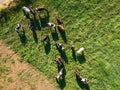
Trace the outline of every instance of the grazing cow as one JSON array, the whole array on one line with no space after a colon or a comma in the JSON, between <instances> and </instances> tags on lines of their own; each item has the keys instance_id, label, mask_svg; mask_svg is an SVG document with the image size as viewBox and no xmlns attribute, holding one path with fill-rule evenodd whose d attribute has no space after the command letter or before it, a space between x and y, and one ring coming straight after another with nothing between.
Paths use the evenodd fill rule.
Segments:
<instances>
[{"instance_id":1,"label":"grazing cow","mask_svg":"<svg viewBox=\"0 0 120 90\"><path fill-rule=\"evenodd\" d=\"M82 79L81 75L77 72L75 72L76 78L80 80Z\"/></svg>"},{"instance_id":2,"label":"grazing cow","mask_svg":"<svg viewBox=\"0 0 120 90\"><path fill-rule=\"evenodd\" d=\"M83 47L81 48L77 51L77 54L79 54L84 51L84 48Z\"/></svg>"},{"instance_id":3,"label":"grazing cow","mask_svg":"<svg viewBox=\"0 0 120 90\"><path fill-rule=\"evenodd\" d=\"M55 76L58 81L63 74L63 67L56 76Z\"/></svg>"},{"instance_id":4,"label":"grazing cow","mask_svg":"<svg viewBox=\"0 0 120 90\"><path fill-rule=\"evenodd\" d=\"M23 6L22 9L24 13L24 15L28 18L30 18L30 14L29 16L30 12L30 9L27 7Z\"/></svg>"},{"instance_id":5,"label":"grazing cow","mask_svg":"<svg viewBox=\"0 0 120 90\"><path fill-rule=\"evenodd\" d=\"M55 25L57 26L59 30L63 30L64 31L65 30L63 26L61 25Z\"/></svg>"},{"instance_id":6,"label":"grazing cow","mask_svg":"<svg viewBox=\"0 0 120 90\"><path fill-rule=\"evenodd\" d=\"M19 33L19 29L21 28L21 24L17 24L16 28L15 29L16 32Z\"/></svg>"},{"instance_id":7,"label":"grazing cow","mask_svg":"<svg viewBox=\"0 0 120 90\"><path fill-rule=\"evenodd\" d=\"M58 25L62 25L63 23L63 21L59 18L58 17L56 18Z\"/></svg>"},{"instance_id":8,"label":"grazing cow","mask_svg":"<svg viewBox=\"0 0 120 90\"><path fill-rule=\"evenodd\" d=\"M39 7L35 9L37 10L35 11L42 11L46 9L43 7Z\"/></svg>"},{"instance_id":9,"label":"grazing cow","mask_svg":"<svg viewBox=\"0 0 120 90\"><path fill-rule=\"evenodd\" d=\"M31 30L34 26L34 24L32 20L33 19L28 19L28 25Z\"/></svg>"},{"instance_id":10,"label":"grazing cow","mask_svg":"<svg viewBox=\"0 0 120 90\"><path fill-rule=\"evenodd\" d=\"M61 55L59 55L58 60L62 62L62 58Z\"/></svg>"},{"instance_id":11,"label":"grazing cow","mask_svg":"<svg viewBox=\"0 0 120 90\"><path fill-rule=\"evenodd\" d=\"M56 43L56 46L62 50L65 50L65 46L64 48L63 44L59 43Z\"/></svg>"},{"instance_id":12,"label":"grazing cow","mask_svg":"<svg viewBox=\"0 0 120 90\"><path fill-rule=\"evenodd\" d=\"M63 64L62 57L60 55L56 61L55 59L55 61L58 66L62 66Z\"/></svg>"},{"instance_id":13,"label":"grazing cow","mask_svg":"<svg viewBox=\"0 0 120 90\"><path fill-rule=\"evenodd\" d=\"M77 80L79 80L85 84L88 84L89 82L89 80L85 78L84 78L77 72L75 72L75 73Z\"/></svg>"},{"instance_id":14,"label":"grazing cow","mask_svg":"<svg viewBox=\"0 0 120 90\"><path fill-rule=\"evenodd\" d=\"M35 11L32 6L28 9L30 9L30 13L34 15L34 17L36 13L35 12Z\"/></svg>"},{"instance_id":15,"label":"grazing cow","mask_svg":"<svg viewBox=\"0 0 120 90\"><path fill-rule=\"evenodd\" d=\"M71 45L71 50L74 51L75 51L75 49L74 45Z\"/></svg>"},{"instance_id":16,"label":"grazing cow","mask_svg":"<svg viewBox=\"0 0 120 90\"><path fill-rule=\"evenodd\" d=\"M54 27L55 29L56 25L53 23L49 22L48 25L50 27Z\"/></svg>"},{"instance_id":17,"label":"grazing cow","mask_svg":"<svg viewBox=\"0 0 120 90\"><path fill-rule=\"evenodd\" d=\"M22 9L25 13L30 13L30 9L27 7L23 6Z\"/></svg>"},{"instance_id":18,"label":"grazing cow","mask_svg":"<svg viewBox=\"0 0 120 90\"><path fill-rule=\"evenodd\" d=\"M58 17L56 18L57 22L58 25L55 26L57 26L59 30L63 30L64 31L65 30L63 25L63 21L59 18Z\"/></svg>"},{"instance_id":19,"label":"grazing cow","mask_svg":"<svg viewBox=\"0 0 120 90\"><path fill-rule=\"evenodd\" d=\"M81 78L83 79L81 80L84 84L88 84L89 82L89 80L85 78Z\"/></svg>"},{"instance_id":20,"label":"grazing cow","mask_svg":"<svg viewBox=\"0 0 120 90\"><path fill-rule=\"evenodd\" d=\"M53 27L55 31L54 31L56 34L56 25L53 23L50 22L46 24L50 27L51 27L50 30L51 30L52 26ZM53 31L51 31L51 32L52 32Z\"/></svg>"},{"instance_id":21,"label":"grazing cow","mask_svg":"<svg viewBox=\"0 0 120 90\"><path fill-rule=\"evenodd\" d=\"M59 18L58 17L56 18L58 25L64 24L63 23L63 21Z\"/></svg>"},{"instance_id":22,"label":"grazing cow","mask_svg":"<svg viewBox=\"0 0 120 90\"><path fill-rule=\"evenodd\" d=\"M44 41L49 40L49 36L47 34L41 41L42 42L46 42Z\"/></svg>"}]
</instances>

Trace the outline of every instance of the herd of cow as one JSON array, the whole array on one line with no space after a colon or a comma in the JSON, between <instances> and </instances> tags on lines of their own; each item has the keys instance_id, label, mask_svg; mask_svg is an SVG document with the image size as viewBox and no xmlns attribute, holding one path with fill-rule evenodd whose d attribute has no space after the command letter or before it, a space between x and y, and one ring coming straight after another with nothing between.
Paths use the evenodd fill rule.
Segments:
<instances>
[{"instance_id":1,"label":"herd of cow","mask_svg":"<svg viewBox=\"0 0 120 90\"><path fill-rule=\"evenodd\" d=\"M33 28L33 24L30 17L30 14L34 16L35 16L37 12L40 12L46 10L44 7L39 7L34 9L33 7L29 7L29 8L24 6L23 8L22 6L22 9L24 13L24 14L28 20L28 26L31 30ZM64 74L63 76L65 69L65 65L64 67L63 59L61 55L61 53L58 58L56 59L58 60L55 60L56 65L57 63L58 69L58 73L55 77L57 81L58 83L59 81L60 80L64 78ZM56 28L58 28L58 29L63 31L64 33L65 31L63 22L60 18L56 18L57 22L57 25L53 24L55 23L48 22L47 25L48 27L53 28L56 33ZM77 80L85 84L88 84L89 80L88 82L88 79L84 78L76 71L75 70L75 75ZM76 54L77 55L78 55L84 52L84 48L83 47L81 48L76 52L75 49L74 45L72 45L71 48L72 52L75 52ZM62 51L66 50L65 49L64 45L61 43L56 43L56 47ZM21 32L19 32L22 25L21 24L17 24L16 29L15 27L15 31L19 34ZM47 34L41 41L41 42L45 43L44 42L48 40L49 42L49 37Z\"/></svg>"}]
</instances>

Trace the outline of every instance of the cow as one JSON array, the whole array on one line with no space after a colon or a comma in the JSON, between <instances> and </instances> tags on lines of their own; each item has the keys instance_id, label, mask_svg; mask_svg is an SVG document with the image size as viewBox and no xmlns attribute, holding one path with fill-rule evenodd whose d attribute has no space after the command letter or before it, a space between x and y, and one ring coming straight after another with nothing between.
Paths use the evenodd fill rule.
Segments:
<instances>
[{"instance_id":1,"label":"cow","mask_svg":"<svg viewBox=\"0 0 120 90\"><path fill-rule=\"evenodd\" d=\"M29 13L30 13L30 9L27 7L23 6L22 9L24 12Z\"/></svg>"},{"instance_id":2,"label":"cow","mask_svg":"<svg viewBox=\"0 0 120 90\"><path fill-rule=\"evenodd\" d=\"M65 48L62 43L56 43L57 48L59 48L64 51L65 49Z\"/></svg>"},{"instance_id":3,"label":"cow","mask_svg":"<svg viewBox=\"0 0 120 90\"><path fill-rule=\"evenodd\" d=\"M52 26L54 29L55 34L57 32L56 29L56 25L53 23L50 22L46 24L50 27L51 33L52 31Z\"/></svg>"},{"instance_id":4,"label":"cow","mask_svg":"<svg viewBox=\"0 0 120 90\"><path fill-rule=\"evenodd\" d=\"M77 51L77 54L83 53L84 52L84 48L83 47L81 48Z\"/></svg>"},{"instance_id":5,"label":"cow","mask_svg":"<svg viewBox=\"0 0 120 90\"><path fill-rule=\"evenodd\" d=\"M64 31L65 30L63 25L56 25L58 29Z\"/></svg>"},{"instance_id":6,"label":"cow","mask_svg":"<svg viewBox=\"0 0 120 90\"><path fill-rule=\"evenodd\" d=\"M59 18L58 17L56 18L58 25L62 25L63 23L63 21Z\"/></svg>"},{"instance_id":7,"label":"cow","mask_svg":"<svg viewBox=\"0 0 120 90\"><path fill-rule=\"evenodd\" d=\"M55 63L59 66L62 66L63 64L62 57L60 55L56 61L55 59Z\"/></svg>"},{"instance_id":8,"label":"cow","mask_svg":"<svg viewBox=\"0 0 120 90\"><path fill-rule=\"evenodd\" d=\"M49 36L47 34L41 41L42 42L46 42L44 41L49 40Z\"/></svg>"},{"instance_id":9,"label":"cow","mask_svg":"<svg viewBox=\"0 0 120 90\"><path fill-rule=\"evenodd\" d=\"M34 24L33 20L29 18L28 21L28 25L30 29L33 29L34 25Z\"/></svg>"},{"instance_id":10,"label":"cow","mask_svg":"<svg viewBox=\"0 0 120 90\"><path fill-rule=\"evenodd\" d=\"M47 23L49 27L54 27L55 29L56 25L54 23L48 22L50 23Z\"/></svg>"},{"instance_id":11,"label":"cow","mask_svg":"<svg viewBox=\"0 0 120 90\"><path fill-rule=\"evenodd\" d=\"M18 34L21 27L21 24L17 24L16 28L15 29L15 30Z\"/></svg>"},{"instance_id":12,"label":"cow","mask_svg":"<svg viewBox=\"0 0 120 90\"><path fill-rule=\"evenodd\" d=\"M31 5L29 8L30 9L30 13L34 15L34 17L36 13L35 12L35 11Z\"/></svg>"},{"instance_id":13,"label":"cow","mask_svg":"<svg viewBox=\"0 0 120 90\"><path fill-rule=\"evenodd\" d=\"M58 81L63 74L63 67L55 77L57 81Z\"/></svg>"},{"instance_id":14,"label":"cow","mask_svg":"<svg viewBox=\"0 0 120 90\"><path fill-rule=\"evenodd\" d=\"M72 46L70 47L72 51L75 51L75 49L74 45L70 45Z\"/></svg>"},{"instance_id":15,"label":"cow","mask_svg":"<svg viewBox=\"0 0 120 90\"><path fill-rule=\"evenodd\" d=\"M30 14L29 16L30 12L30 9L27 7L23 6L22 9L24 13L24 15L28 18L30 18Z\"/></svg>"},{"instance_id":16,"label":"cow","mask_svg":"<svg viewBox=\"0 0 120 90\"><path fill-rule=\"evenodd\" d=\"M34 10L38 11L42 11L46 9L43 7L39 7Z\"/></svg>"},{"instance_id":17,"label":"cow","mask_svg":"<svg viewBox=\"0 0 120 90\"><path fill-rule=\"evenodd\" d=\"M88 84L89 82L89 80L85 78L84 78L77 72L75 72L76 78L78 80L81 82L85 83L83 84Z\"/></svg>"}]
</instances>

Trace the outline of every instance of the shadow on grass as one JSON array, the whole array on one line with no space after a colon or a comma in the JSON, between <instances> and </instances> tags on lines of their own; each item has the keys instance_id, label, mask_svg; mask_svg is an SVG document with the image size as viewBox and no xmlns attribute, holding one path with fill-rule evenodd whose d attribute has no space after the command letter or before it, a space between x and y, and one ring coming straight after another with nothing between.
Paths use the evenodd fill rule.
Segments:
<instances>
[{"instance_id":1,"label":"shadow on grass","mask_svg":"<svg viewBox=\"0 0 120 90\"><path fill-rule=\"evenodd\" d=\"M68 59L65 51L61 51L61 57L64 59L65 63L69 64L68 63Z\"/></svg>"},{"instance_id":2,"label":"shadow on grass","mask_svg":"<svg viewBox=\"0 0 120 90\"><path fill-rule=\"evenodd\" d=\"M38 43L38 40L37 35L35 31L36 30L32 30L33 36L35 42Z\"/></svg>"},{"instance_id":3,"label":"shadow on grass","mask_svg":"<svg viewBox=\"0 0 120 90\"><path fill-rule=\"evenodd\" d=\"M51 33L53 40L55 41L59 40L58 33L56 32L52 32L54 33Z\"/></svg>"},{"instance_id":4,"label":"shadow on grass","mask_svg":"<svg viewBox=\"0 0 120 90\"><path fill-rule=\"evenodd\" d=\"M10 18L8 14L6 13L8 13L7 10L4 10L0 12L0 22L4 22L6 23ZM4 23L0 23L2 24Z\"/></svg>"},{"instance_id":5,"label":"shadow on grass","mask_svg":"<svg viewBox=\"0 0 120 90\"><path fill-rule=\"evenodd\" d=\"M25 30L23 28L22 35L20 32L19 36L22 44L25 45L27 42L27 38L25 34Z\"/></svg>"},{"instance_id":6,"label":"shadow on grass","mask_svg":"<svg viewBox=\"0 0 120 90\"><path fill-rule=\"evenodd\" d=\"M34 17L34 21L35 29L37 30L41 30L40 22L39 21L36 17L35 15Z\"/></svg>"},{"instance_id":7,"label":"shadow on grass","mask_svg":"<svg viewBox=\"0 0 120 90\"><path fill-rule=\"evenodd\" d=\"M33 19L29 19L31 20L31 24L32 26L30 28L33 34L34 41L37 43L38 43L38 40L37 35L35 29L36 31L36 25L35 27L34 20Z\"/></svg>"},{"instance_id":8,"label":"shadow on grass","mask_svg":"<svg viewBox=\"0 0 120 90\"><path fill-rule=\"evenodd\" d=\"M81 55L77 55L77 60L78 60L80 64L82 64L86 62L86 59L83 51Z\"/></svg>"},{"instance_id":9,"label":"shadow on grass","mask_svg":"<svg viewBox=\"0 0 120 90\"><path fill-rule=\"evenodd\" d=\"M79 80L76 76L76 79L77 83L82 90L90 90L90 88L88 84L84 84L84 83L80 81L82 80Z\"/></svg>"},{"instance_id":10,"label":"shadow on grass","mask_svg":"<svg viewBox=\"0 0 120 90\"><path fill-rule=\"evenodd\" d=\"M66 75L66 71L64 67L63 70L62 78L59 80L56 79L57 84L58 83L61 90L65 90L64 89L66 85L65 77Z\"/></svg>"},{"instance_id":11,"label":"shadow on grass","mask_svg":"<svg viewBox=\"0 0 120 90\"><path fill-rule=\"evenodd\" d=\"M72 56L75 61L76 61L77 57L76 59L76 54L75 50L72 50Z\"/></svg>"},{"instance_id":12,"label":"shadow on grass","mask_svg":"<svg viewBox=\"0 0 120 90\"><path fill-rule=\"evenodd\" d=\"M50 41L46 41L48 42L44 45L45 51L45 53L48 54L50 53L51 47Z\"/></svg>"},{"instance_id":13,"label":"shadow on grass","mask_svg":"<svg viewBox=\"0 0 120 90\"><path fill-rule=\"evenodd\" d=\"M41 27L46 27L48 22L49 22L49 16L50 18L48 10L46 9L40 12L45 15L42 16L38 15L41 23Z\"/></svg>"},{"instance_id":14,"label":"shadow on grass","mask_svg":"<svg viewBox=\"0 0 120 90\"><path fill-rule=\"evenodd\" d=\"M67 40L65 31L62 31L62 30L58 28L58 32L59 31L62 38L65 43L67 43Z\"/></svg>"}]
</instances>

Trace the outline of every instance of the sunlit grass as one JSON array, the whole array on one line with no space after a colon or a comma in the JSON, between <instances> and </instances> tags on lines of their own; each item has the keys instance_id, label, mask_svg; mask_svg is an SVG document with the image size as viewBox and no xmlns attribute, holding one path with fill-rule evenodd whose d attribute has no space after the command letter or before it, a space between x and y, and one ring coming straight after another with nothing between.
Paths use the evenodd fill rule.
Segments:
<instances>
[{"instance_id":1,"label":"sunlit grass","mask_svg":"<svg viewBox=\"0 0 120 90\"><path fill-rule=\"evenodd\" d=\"M90 81L89 85L91 90L119 90L120 88L120 84L119 86L120 81L119 72L120 64L119 66L120 60L119 62L120 56L120 18L120 11L119 0L112 1L92 0L91 1L85 0L81 0L83 1L77 0L64 0L64 2L60 0L55 0L57 1L52 0L46 1L42 0L42 1L37 0L37 1L33 3L34 8L35 7L39 6L43 6L48 9L50 16L50 21L56 23L55 17L58 16L62 18L65 24L65 29L67 41L67 43L64 42L59 32L58 33L59 40L56 42L61 42L65 45L67 58L68 58L68 65L64 62L66 70L66 86L63 88L66 90L79 90L80 87L78 85L75 78L74 71L76 68L80 72L82 76L88 78ZM24 17L22 10L19 8L12 11L9 15L7 22L2 22L1 20L0 26L1 30L0 31L1 35L0 38L4 40L7 44L9 44L12 49L16 52L20 54L23 59L37 68L44 73L44 74L55 82L56 82L54 77L57 73L57 67L54 62L54 61L57 57L59 54L55 46L56 41L53 40L48 28L46 26L45 28L41 27L41 30L36 30L37 37L38 39L38 43L36 44L33 37L31 30L30 31L27 24L27 20ZM82 64L77 61L76 63L74 59L73 59L70 47L71 43L75 45L75 49L77 50L81 47L85 47L85 55L86 61ZM28 42L24 45L21 44L19 36L17 34L14 29L17 23L18 23L21 22L25 29L27 41ZM45 49L41 40L46 34L49 34L50 38L51 48L49 53L47 54L45 53Z\"/></svg>"}]
</instances>

